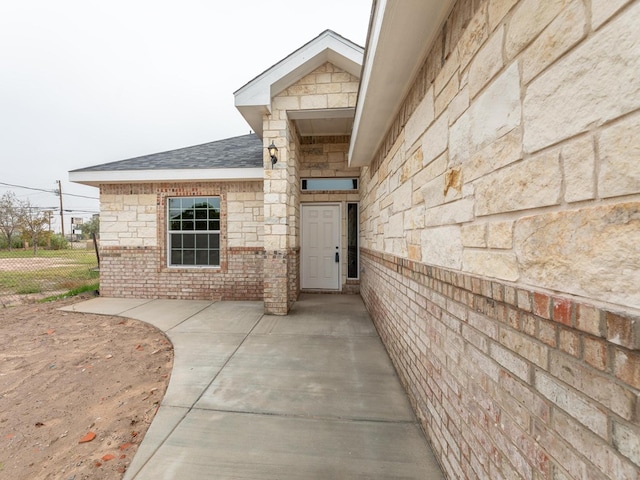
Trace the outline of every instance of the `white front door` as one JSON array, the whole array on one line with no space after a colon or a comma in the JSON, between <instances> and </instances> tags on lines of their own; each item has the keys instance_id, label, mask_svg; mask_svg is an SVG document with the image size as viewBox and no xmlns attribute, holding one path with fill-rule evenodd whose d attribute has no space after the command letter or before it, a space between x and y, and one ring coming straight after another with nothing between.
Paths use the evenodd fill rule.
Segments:
<instances>
[{"instance_id":1,"label":"white front door","mask_svg":"<svg viewBox=\"0 0 640 480\"><path fill-rule=\"evenodd\" d=\"M302 224L301 261L301 289L325 289L338 290L340 286L340 222L341 212L340 205L326 205L302 204L301 209Z\"/></svg>"}]
</instances>

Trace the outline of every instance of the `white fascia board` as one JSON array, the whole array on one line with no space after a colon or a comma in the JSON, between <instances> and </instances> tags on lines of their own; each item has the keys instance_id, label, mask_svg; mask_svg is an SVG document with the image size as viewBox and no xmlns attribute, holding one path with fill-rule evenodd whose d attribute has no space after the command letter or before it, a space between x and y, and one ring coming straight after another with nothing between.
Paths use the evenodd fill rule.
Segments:
<instances>
[{"instance_id":1,"label":"white fascia board","mask_svg":"<svg viewBox=\"0 0 640 480\"><path fill-rule=\"evenodd\" d=\"M432 45L455 0L379 0L376 4L369 33L353 129L349 151L349 166L364 166L368 165L384 139Z\"/></svg>"},{"instance_id":2,"label":"white fascia board","mask_svg":"<svg viewBox=\"0 0 640 480\"><path fill-rule=\"evenodd\" d=\"M128 170L96 171L81 171L69 172L69 181L94 186L112 183L141 183L160 182L164 183L198 181L249 181L264 180L264 168L224 168L222 169L187 169L165 170Z\"/></svg>"},{"instance_id":3,"label":"white fascia board","mask_svg":"<svg viewBox=\"0 0 640 480\"><path fill-rule=\"evenodd\" d=\"M349 41L330 31L325 32L252 80L234 93L235 105L248 123L258 135L262 137L262 114L271 112L271 99L309 73L327 62L331 62L340 68L359 78L363 55L363 49Z\"/></svg>"}]
</instances>

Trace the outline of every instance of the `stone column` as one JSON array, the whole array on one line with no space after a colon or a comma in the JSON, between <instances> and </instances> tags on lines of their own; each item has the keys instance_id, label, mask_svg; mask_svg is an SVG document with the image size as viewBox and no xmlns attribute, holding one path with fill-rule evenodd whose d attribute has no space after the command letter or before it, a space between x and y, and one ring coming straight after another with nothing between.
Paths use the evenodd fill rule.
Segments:
<instances>
[{"instance_id":1,"label":"stone column","mask_svg":"<svg viewBox=\"0 0 640 480\"><path fill-rule=\"evenodd\" d=\"M265 149L264 160L264 245L266 258L264 264L264 298L265 314L286 315L289 308L288 269L288 232L288 212L289 182L287 128L286 121L277 119L278 111L270 115L265 115L263 141ZM277 162L273 167L267 148L272 141L278 147Z\"/></svg>"}]
</instances>

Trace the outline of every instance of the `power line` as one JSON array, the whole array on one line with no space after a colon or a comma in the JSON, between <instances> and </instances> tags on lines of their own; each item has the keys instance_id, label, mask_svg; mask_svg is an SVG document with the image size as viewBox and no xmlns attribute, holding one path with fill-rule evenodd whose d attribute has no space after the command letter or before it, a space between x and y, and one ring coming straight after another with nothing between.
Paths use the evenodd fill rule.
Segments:
<instances>
[{"instance_id":1,"label":"power line","mask_svg":"<svg viewBox=\"0 0 640 480\"><path fill-rule=\"evenodd\" d=\"M59 195L59 192L56 190L50 190L38 188L19 185L11 184L3 182L0 182L0 185L8 186L17 188L21 188L31 190L44 192L56 195ZM62 193L62 195L91 199L95 200L99 200L99 198L76 194L68 193Z\"/></svg>"}]
</instances>

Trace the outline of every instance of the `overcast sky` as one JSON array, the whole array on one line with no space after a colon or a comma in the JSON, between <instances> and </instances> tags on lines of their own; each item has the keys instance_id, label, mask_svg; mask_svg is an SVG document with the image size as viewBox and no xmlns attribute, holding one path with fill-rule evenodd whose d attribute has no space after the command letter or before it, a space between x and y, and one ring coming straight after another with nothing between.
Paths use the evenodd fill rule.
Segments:
<instances>
[{"instance_id":1,"label":"overcast sky","mask_svg":"<svg viewBox=\"0 0 640 480\"><path fill-rule=\"evenodd\" d=\"M8 0L0 3L0 182L48 190L57 190L56 180L61 180L63 193L89 196L96 199L63 196L65 215L65 230L69 230L69 216L89 217L98 212L97 189L68 182L68 170L189 146L248 133L250 128L234 106L233 92L274 64L328 28L360 45L365 44L372 0L324 0L320 3L297 0L241 0L229 1L199 0L107 0ZM59 207L56 194L0 185L0 195L9 190L41 207Z\"/></svg>"}]
</instances>

